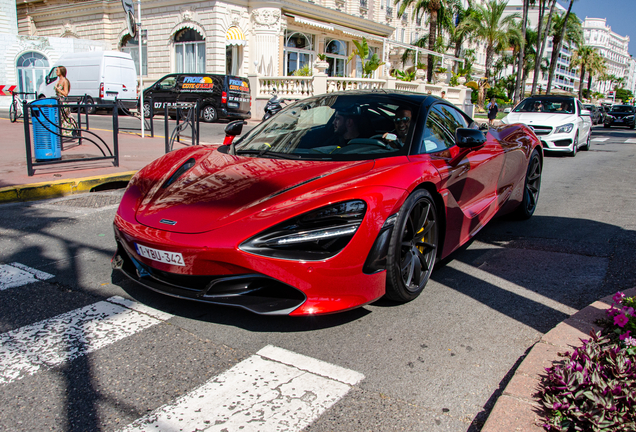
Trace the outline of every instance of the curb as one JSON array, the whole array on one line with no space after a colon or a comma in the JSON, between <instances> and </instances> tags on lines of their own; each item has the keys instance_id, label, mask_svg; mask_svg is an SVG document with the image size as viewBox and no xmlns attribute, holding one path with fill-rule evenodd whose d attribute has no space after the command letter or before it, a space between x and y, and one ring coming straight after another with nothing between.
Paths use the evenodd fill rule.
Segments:
<instances>
[{"instance_id":1,"label":"curb","mask_svg":"<svg viewBox=\"0 0 636 432\"><path fill-rule=\"evenodd\" d=\"M4 203L39 200L43 199L60 197L75 194L89 192L96 187L107 183L116 182L128 182L137 171L128 171L120 173L75 179L62 180L21 185L0 188L0 203Z\"/></svg>"},{"instance_id":2,"label":"curb","mask_svg":"<svg viewBox=\"0 0 636 432\"><path fill-rule=\"evenodd\" d=\"M559 354L581 345L580 339L587 339L590 331L598 331L602 329L594 323L597 319L606 317L605 311L612 305L612 294L595 302L566 319L544 335L534 346L519 366L503 392L496 402L481 432L510 432L514 431L533 432L543 432L543 407L534 395L540 391L541 376L545 374L545 368L552 366L553 362L563 360ZM636 288L624 290L626 296L636 296Z\"/></svg>"}]
</instances>

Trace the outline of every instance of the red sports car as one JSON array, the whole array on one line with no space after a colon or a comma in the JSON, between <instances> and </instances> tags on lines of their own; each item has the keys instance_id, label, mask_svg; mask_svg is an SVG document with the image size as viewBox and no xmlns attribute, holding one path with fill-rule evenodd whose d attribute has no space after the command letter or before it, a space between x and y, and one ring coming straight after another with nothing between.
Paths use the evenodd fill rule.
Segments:
<instances>
[{"instance_id":1,"label":"red sports car","mask_svg":"<svg viewBox=\"0 0 636 432\"><path fill-rule=\"evenodd\" d=\"M472 238L494 215L514 211L520 218L530 218L536 207L540 188L543 154L539 139L524 125L509 125L482 131L467 115L443 99L409 92L337 92L299 100L229 145L189 147L166 154L139 171L130 182L115 217L114 226L118 247L112 266L150 289L172 296L210 303L241 307L259 314L303 315L332 313L365 305L384 296L401 303L413 300L424 290L436 261L443 259ZM225 131L234 136L241 125L233 121Z\"/></svg>"}]
</instances>

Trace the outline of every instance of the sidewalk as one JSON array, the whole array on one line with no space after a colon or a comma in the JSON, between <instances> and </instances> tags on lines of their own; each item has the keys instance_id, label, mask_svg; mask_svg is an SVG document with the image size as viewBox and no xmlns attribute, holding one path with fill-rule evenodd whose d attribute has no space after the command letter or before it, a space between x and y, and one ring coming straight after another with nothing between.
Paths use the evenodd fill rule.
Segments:
<instances>
[{"instance_id":1,"label":"sidewalk","mask_svg":"<svg viewBox=\"0 0 636 432\"><path fill-rule=\"evenodd\" d=\"M141 138L139 134L119 133L120 167L114 167L111 161L77 162L38 167L32 177L27 176L26 154L24 138L24 126L22 122L10 123L6 110L0 110L0 147L3 153L0 163L0 203L50 198L90 191L93 187L116 182L127 182L137 170L164 154L164 139L162 135ZM612 304L611 295L585 308L564 321L542 337L534 346L519 366L501 396L497 400L481 432L543 432L539 401L532 396L539 390L540 376L553 362L561 359L558 354L581 345L580 340L588 337L590 330L600 330L593 322L604 315L605 311ZM65 152L77 155L95 154L96 149L91 145L81 145ZM112 136L112 132L92 130L107 137ZM636 295L636 288L624 292L629 296ZM250 126L257 124L257 120L250 120Z\"/></svg>"},{"instance_id":2,"label":"sidewalk","mask_svg":"<svg viewBox=\"0 0 636 432\"><path fill-rule=\"evenodd\" d=\"M139 133L122 133L118 134L119 150L119 167L113 166L112 160L94 161L82 161L36 167L34 176L28 176L24 135L24 125L21 118L15 124L8 121L8 110L2 109L0 113L0 147L2 154L0 161L0 203L35 200L86 192L101 185L118 182L127 182L135 172L165 153L165 143L162 131L155 131L154 139L147 136L142 139ZM62 157L79 157L100 156L99 150L92 144L86 143L63 152ZM91 131L102 137L108 143L113 143L112 132L91 128ZM256 125L256 121L250 119L249 123ZM217 141L222 143L222 136ZM215 144L202 142L200 144Z\"/></svg>"}]
</instances>

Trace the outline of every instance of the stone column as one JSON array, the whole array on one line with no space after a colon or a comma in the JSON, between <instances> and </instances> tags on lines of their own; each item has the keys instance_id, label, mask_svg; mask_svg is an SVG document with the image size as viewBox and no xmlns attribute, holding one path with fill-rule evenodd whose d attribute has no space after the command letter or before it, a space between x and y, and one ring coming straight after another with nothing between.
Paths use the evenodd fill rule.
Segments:
<instances>
[{"instance_id":1,"label":"stone column","mask_svg":"<svg viewBox=\"0 0 636 432\"><path fill-rule=\"evenodd\" d=\"M266 76L280 76L279 65L280 46L279 41L279 37L281 30L281 12L280 8L263 7L253 9L250 16L251 30L250 53L250 68L255 67L254 73Z\"/></svg>"}]
</instances>

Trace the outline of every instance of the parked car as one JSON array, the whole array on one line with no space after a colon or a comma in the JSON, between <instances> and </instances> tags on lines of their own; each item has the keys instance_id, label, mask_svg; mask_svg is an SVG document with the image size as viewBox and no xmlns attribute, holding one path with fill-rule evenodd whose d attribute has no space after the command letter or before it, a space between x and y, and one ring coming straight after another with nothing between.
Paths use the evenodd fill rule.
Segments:
<instances>
[{"instance_id":1,"label":"parked car","mask_svg":"<svg viewBox=\"0 0 636 432\"><path fill-rule=\"evenodd\" d=\"M604 123L604 128L609 128L612 126L625 126L634 129L636 124L635 121L636 108L631 105L613 105L607 114Z\"/></svg>"},{"instance_id":2,"label":"parked car","mask_svg":"<svg viewBox=\"0 0 636 432\"><path fill-rule=\"evenodd\" d=\"M180 103L189 103L199 101L200 118L207 122L214 122L220 119L251 119L251 99L249 81L245 78L227 75L222 75L181 73L166 75L160 79L144 91L144 116L149 117L151 112L150 107L151 99L155 114L164 114L164 110L167 103L171 114L176 115L176 106Z\"/></svg>"},{"instance_id":3,"label":"parked car","mask_svg":"<svg viewBox=\"0 0 636 432\"><path fill-rule=\"evenodd\" d=\"M67 77L71 85L68 99L72 101L84 98L89 107L89 113L95 113L95 108L90 106L94 103L114 103L115 99L129 100L128 106L135 107L137 96L137 74L135 65L130 54L117 51L94 51L65 54L54 64L49 73L38 89L38 98L48 98L56 96L54 86L57 81L56 68L63 65L67 70Z\"/></svg>"},{"instance_id":4,"label":"parked car","mask_svg":"<svg viewBox=\"0 0 636 432\"><path fill-rule=\"evenodd\" d=\"M113 267L144 286L170 296L239 307L261 314L315 315L353 309L384 296L401 303L414 299L424 290L436 262L443 259L471 239L494 215L512 212L522 219L531 217L538 203L543 157L540 141L525 125L511 125L483 132L468 116L446 100L427 95L404 92L347 91L311 97L297 101L227 146L193 146L170 152L139 171L129 183L113 222L118 247L112 261ZM233 121L225 128L230 142L242 126Z\"/></svg>"},{"instance_id":5,"label":"parked car","mask_svg":"<svg viewBox=\"0 0 636 432\"><path fill-rule=\"evenodd\" d=\"M544 150L556 152L566 152L574 157L579 149L588 150L590 145L592 120L590 111L585 109L582 104L577 98L570 96L535 95L525 99L512 109L505 109L508 115L502 119L503 123L508 124L521 123L529 126L540 139Z\"/></svg>"},{"instance_id":6,"label":"parked car","mask_svg":"<svg viewBox=\"0 0 636 432\"><path fill-rule=\"evenodd\" d=\"M604 117L601 112L601 108L598 106L591 104L583 104L584 108L590 111L591 114L592 124L595 125L599 124L603 122L603 117Z\"/></svg>"}]
</instances>

